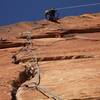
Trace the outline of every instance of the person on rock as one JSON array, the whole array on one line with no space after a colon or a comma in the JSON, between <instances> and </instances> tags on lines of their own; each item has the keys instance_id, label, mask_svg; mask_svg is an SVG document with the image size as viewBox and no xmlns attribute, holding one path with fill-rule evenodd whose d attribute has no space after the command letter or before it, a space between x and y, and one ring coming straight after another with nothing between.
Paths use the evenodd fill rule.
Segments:
<instances>
[{"instance_id":1,"label":"person on rock","mask_svg":"<svg viewBox=\"0 0 100 100\"><path fill-rule=\"evenodd\" d=\"M57 10L54 8L50 8L50 9L45 11L45 18L48 20L53 21L57 21L58 19Z\"/></svg>"}]
</instances>

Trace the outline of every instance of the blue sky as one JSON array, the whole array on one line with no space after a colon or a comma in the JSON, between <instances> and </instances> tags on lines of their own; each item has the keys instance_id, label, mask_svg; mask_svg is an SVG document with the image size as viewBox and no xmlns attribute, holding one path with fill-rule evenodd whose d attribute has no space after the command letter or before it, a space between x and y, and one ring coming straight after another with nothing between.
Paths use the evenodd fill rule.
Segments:
<instances>
[{"instance_id":1,"label":"blue sky","mask_svg":"<svg viewBox=\"0 0 100 100\"><path fill-rule=\"evenodd\" d=\"M65 7L70 6L82 5L86 4L90 4L100 2L100 0L0 0L0 25L4 25L18 22L23 21L30 21L42 19L44 18L44 11L47 9L52 7L57 8ZM79 15L83 13L89 13L96 12L100 12L100 5L95 5L97 6L84 7L80 8L76 8L72 9L62 10L58 11L61 17L66 16L75 15Z\"/></svg>"}]
</instances>

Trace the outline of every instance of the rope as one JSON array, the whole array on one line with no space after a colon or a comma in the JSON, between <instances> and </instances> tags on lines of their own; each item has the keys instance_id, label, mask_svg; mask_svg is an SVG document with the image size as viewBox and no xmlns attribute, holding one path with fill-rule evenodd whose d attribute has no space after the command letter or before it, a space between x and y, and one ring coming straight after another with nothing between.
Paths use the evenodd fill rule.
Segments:
<instances>
[{"instance_id":1,"label":"rope","mask_svg":"<svg viewBox=\"0 0 100 100\"><path fill-rule=\"evenodd\" d=\"M30 48L33 46L33 43L32 43L31 33L30 32L29 33L27 32L25 33L26 35L25 45L20 49L13 56L16 56L16 60L18 60L23 58L29 56L30 53L33 52L33 49ZM16 61L13 61L13 62L16 62ZM26 33L27 33L27 34Z\"/></svg>"},{"instance_id":2,"label":"rope","mask_svg":"<svg viewBox=\"0 0 100 100\"><path fill-rule=\"evenodd\" d=\"M69 9L77 8L84 7L93 6L100 5L100 3L96 3L92 4L82 5L73 6L65 7L60 8L56 8L56 10L60 10Z\"/></svg>"},{"instance_id":3,"label":"rope","mask_svg":"<svg viewBox=\"0 0 100 100\"><path fill-rule=\"evenodd\" d=\"M61 98L49 92L45 89L39 86L37 86L37 90L41 92L43 94L49 98L51 98L55 100L63 100Z\"/></svg>"},{"instance_id":4,"label":"rope","mask_svg":"<svg viewBox=\"0 0 100 100\"><path fill-rule=\"evenodd\" d=\"M33 90L35 89L40 92L45 96L49 98L52 98L54 100L63 100L58 96L54 95L54 94L49 92L45 89L40 86L40 81L41 79L40 74L40 70L37 59L38 58L34 57L30 60L29 59L28 65L29 63L31 68L32 67L34 66L34 77L30 79L30 83L29 81L27 81L21 85L17 91L17 94L19 91L19 94L22 89L23 91L23 87L29 88Z\"/></svg>"},{"instance_id":5,"label":"rope","mask_svg":"<svg viewBox=\"0 0 100 100\"><path fill-rule=\"evenodd\" d=\"M18 91L20 91L21 90L21 87L24 87L24 86L28 88L35 89L40 92L45 96L49 98L52 98L53 100L63 100L57 96L56 96L46 90L46 89L43 89L42 87L40 87L40 80L41 80L41 77L40 77L40 68L39 69L38 60L37 61L36 54L34 54L34 56L29 61L28 63L30 65L30 67L33 67L34 66L34 77L32 78L30 82L33 84L28 84L26 80L26 84L24 83L19 87L19 89L17 90L17 93L18 93ZM19 54L20 53L20 51L23 51L26 46L22 48L17 54ZM27 41L31 40L30 35L28 37ZM26 49L26 52L31 51L29 50L29 47ZM31 45L31 43L29 45ZM31 85L30 87L29 85ZM31 82L32 81L32 82Z\"/></svg>"},{"instance_id":6,"label":"rope","mask_svg":"<svg viewBox=\"0 0 100 100\"><path fill-rule=\"evenodd\" d=\"M45 96L49 98L52 98L54 100L62 100L60 97L56 96L53 94L49 92L45 89L39 86L40 84L40 78L41 80L40 73L40 69L38 63L37 58L33 58L32 61L33 59L33 63L35 66L34 65L35 69L35 75L33 79L34 80L36 81L31 83L33 83L33 86L30 87L29 85L28 88L35 89L40 92ZM31 64L32 64L32 63L31 62Z\"/></svg>"}]
</instances>

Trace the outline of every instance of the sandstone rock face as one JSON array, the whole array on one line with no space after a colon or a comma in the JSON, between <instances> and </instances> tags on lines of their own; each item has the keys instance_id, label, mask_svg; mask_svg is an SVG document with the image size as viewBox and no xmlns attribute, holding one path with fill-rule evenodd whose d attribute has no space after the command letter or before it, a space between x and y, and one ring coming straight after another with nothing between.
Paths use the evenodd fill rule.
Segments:
<instances>
[{"instance_id":1,"label":"sandstone rock face","mask_svg":"<svg viewBox=\"0 0 100 100\"><path fill-rule=\"evenodd\" d=\"M100 100L100 44L100 13L95 13L97 14L86 14L74 17L74 16L69 17L65 17L59 20L58 21L57 23L44 20L32 22L24 22L0 27L0 100L17 100L31 100ZM25 69L24 65L28 63L26 62L32 58L32 57L36 57L38 59L38 63L40 70L40 82L38 87L36 88L34 85L34 81L35 81L34 77L27 79L25 74L22 75L22 79L20 79L20 73L22 73ZM16 57L20 60L20 64L16 64L12 63L12 57L14 54L18 56ZM27 41L30 37L27 38L28 33L32 34L31 35L31 40L26 43ZM33 44L27 49L27 45L25 44L29 44L29 43ZM54 96L56 99L52 98Z\"/></svg>"}]
</instances>

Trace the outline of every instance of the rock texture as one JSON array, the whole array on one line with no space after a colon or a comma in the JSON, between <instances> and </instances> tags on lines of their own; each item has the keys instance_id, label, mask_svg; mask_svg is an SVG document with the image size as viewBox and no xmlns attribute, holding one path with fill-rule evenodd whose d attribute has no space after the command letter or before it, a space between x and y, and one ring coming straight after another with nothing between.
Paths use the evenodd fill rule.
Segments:
<instances>
[{"instance_id":1,"label":"rock texture","mask_svg":"<svg viewBox=\"0 0 100 100\"><path fill-rule=\"evenodd\" d=\"M56 23L45 20L38 21L32 22L23 22L15 24L4 26L0 26L0 100L16 100L12 97L11 93L12 89L12 84L13 80L19 80L20 74L20 73L24 71L23 63L24 64L25 64L27 60L36 55L39 61L40 73L41 76L40 87L53 94L61 98L61 100L100 100L100 66L100 13L95 13L97 14L86 14L78 16L65 17L59 20ZM35 89L28 88L24 87L23 86L17 95L18 99L19 100L53 100L53 98L49 98L40 92ZM31 36L33 45L32 45L30 50L26 52L27 51L23 50L19 53L19 52L26 42L25 39L28 32L31 32ZM18 53L18 57L21 61L22 63L17 64L13 64L12 61L12 56L16 53ZM32 84L32 80L25 80L23 81L18 83L23 85L24 81L28 84L28 82ZM18 86L17 82L15 85Z\"/></svg>"}]
</instances>

